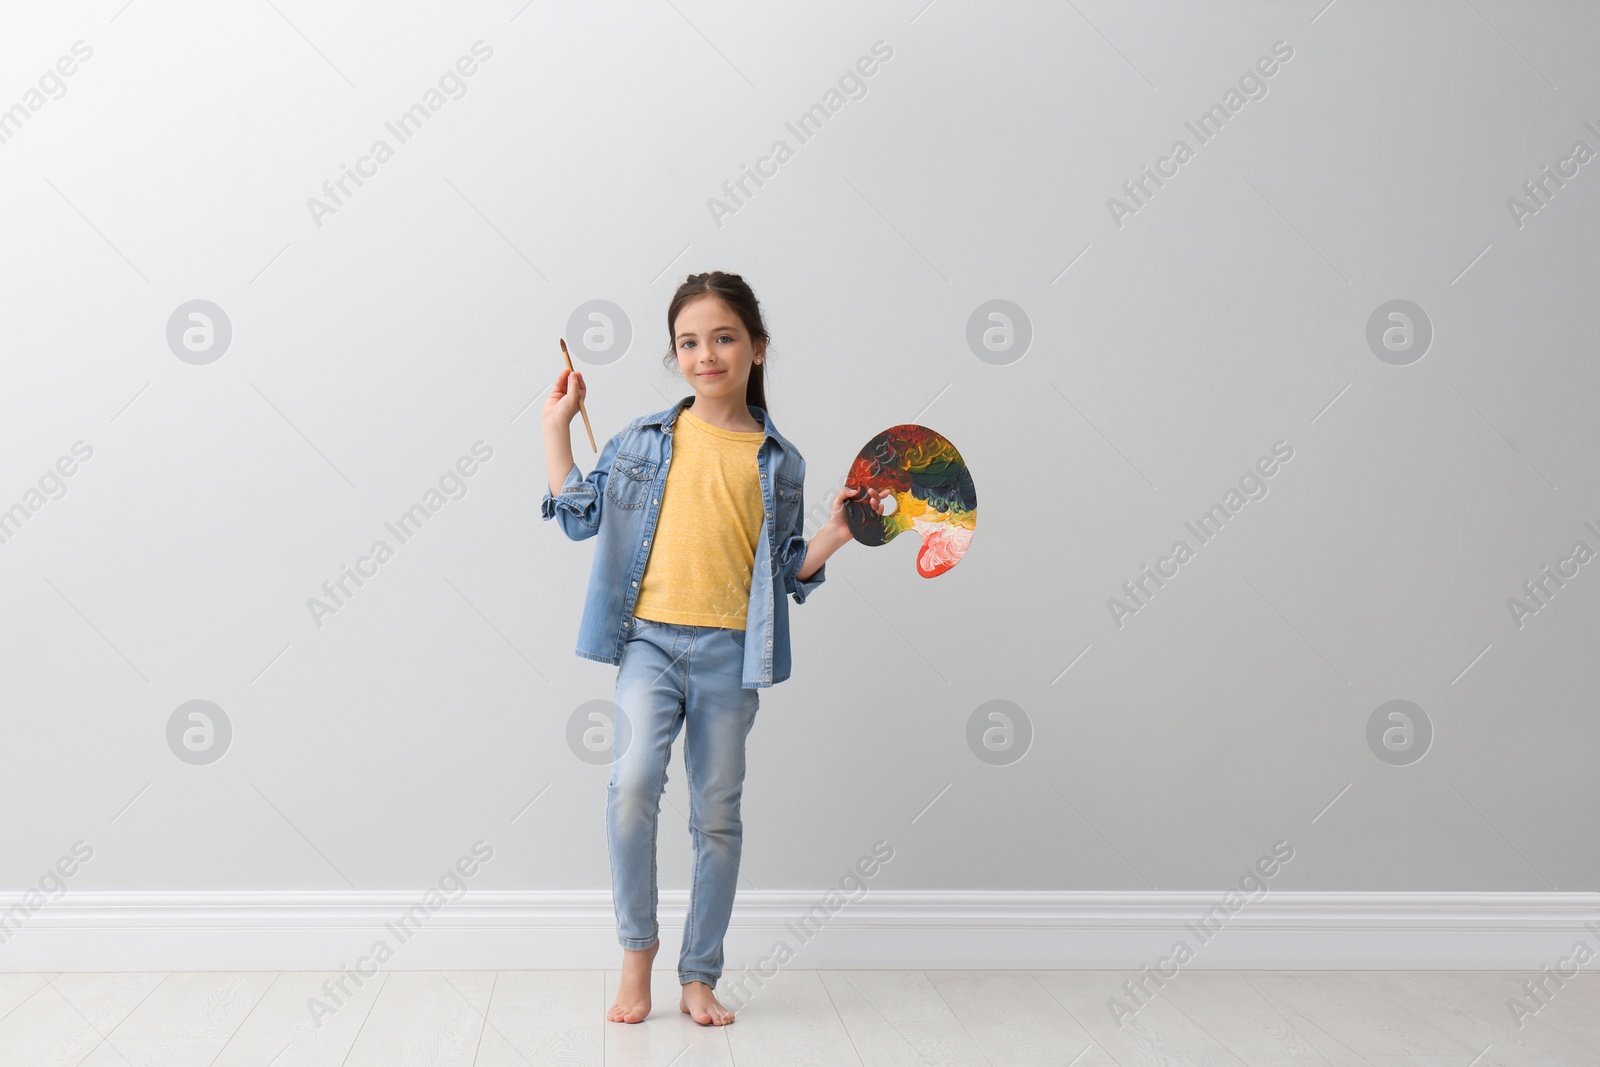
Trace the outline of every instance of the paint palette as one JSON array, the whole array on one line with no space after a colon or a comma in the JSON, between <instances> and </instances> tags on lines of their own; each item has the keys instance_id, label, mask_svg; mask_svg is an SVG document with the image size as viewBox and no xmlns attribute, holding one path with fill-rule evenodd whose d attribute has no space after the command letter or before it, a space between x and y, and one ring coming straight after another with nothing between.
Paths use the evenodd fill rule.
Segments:
<instances>
[{"instance_id":1,"label":"paint palette","mask_svg":"<svg viewBox=\"0 0 1600 1067\"><path fill-rule=\"evenodd\" d=\"M846 482L873 492L890 489L881 515L868 504L847 500L844 504L846 520L854 539L870 547L885 544L906 531L914 531L923 541L915 562L918 574L930 579L953 568L967 552L976 527L976 495L974 482L958 450L948 439L930 428L915 424L895 425L872 438L853 461Z\"/></svg>"}]
</instances>

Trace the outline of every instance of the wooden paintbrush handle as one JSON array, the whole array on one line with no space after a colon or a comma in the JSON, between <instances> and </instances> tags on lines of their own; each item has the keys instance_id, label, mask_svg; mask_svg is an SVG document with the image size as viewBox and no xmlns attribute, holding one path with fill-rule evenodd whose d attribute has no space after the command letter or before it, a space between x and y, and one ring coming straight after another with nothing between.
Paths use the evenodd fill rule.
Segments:
<instances>
[{"instance_id":1,"label":"wooden paintbrush handle","mask_svg":"<svg viewBox=\"0 0 1600 1067\"><path fill-rule=\"evenodd\" d=\"M590 441L592 450L598 454L598 450L583 400L580 394L579 401L579 407L585 426L586 432ZM563 338L560 343L566 367L569 372L575 371Z\"/></svg>"}]
</instances>

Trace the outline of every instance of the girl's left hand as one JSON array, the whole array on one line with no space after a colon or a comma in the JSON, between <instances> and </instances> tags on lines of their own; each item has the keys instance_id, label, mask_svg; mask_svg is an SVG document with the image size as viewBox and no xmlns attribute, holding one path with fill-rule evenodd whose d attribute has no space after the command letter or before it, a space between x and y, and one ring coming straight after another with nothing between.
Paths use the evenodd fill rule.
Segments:
<instances>
[{"instance_id":1,"label":"girl's left hand","mask_svg":"<svg viewBox=\"0 0 1600 1067\"><path fill-rule=\"evenodd\" d=\"M823 529L836 537L841 544L853 539L844 510L844 503L849 502L864 503L872 508L878 515L883 513L882 500L891 494L891 490L887 488L880 489L875 493L865 488L846 485L832 500L830 517Z\"/></svg>"}]
</instances>

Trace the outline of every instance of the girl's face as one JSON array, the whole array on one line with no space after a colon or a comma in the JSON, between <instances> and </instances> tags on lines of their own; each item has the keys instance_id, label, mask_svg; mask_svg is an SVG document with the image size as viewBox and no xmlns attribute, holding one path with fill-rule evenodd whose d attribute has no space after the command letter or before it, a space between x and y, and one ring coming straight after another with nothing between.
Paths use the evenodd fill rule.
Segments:
<instances>
[{"instance_id":1,"label":"girl's face","mask_svg":"<svg viewBox=\"0 0 1600 1067\"><path fill-rule=\"evenodd\" d=\"M740 318L718 296L706 294L691 301L680 310L676 322L675 348L680 370L697 394L709 397L745 396L751 366L758 356L764 359L765 341L753 346Z\"/></svg>"}]
</instances>

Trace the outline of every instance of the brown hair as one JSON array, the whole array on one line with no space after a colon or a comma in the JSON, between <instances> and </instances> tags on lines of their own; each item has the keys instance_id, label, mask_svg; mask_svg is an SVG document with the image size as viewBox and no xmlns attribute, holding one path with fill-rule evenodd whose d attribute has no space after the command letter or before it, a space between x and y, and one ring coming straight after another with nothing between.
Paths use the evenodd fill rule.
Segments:
<instances>
[{"instance_id":1,"label":"brown hair","mask_svg":"<svg viewBox=\"0 0 1600 1067\"><path fill-rule=\"evenodd\" d=\"M721 299L738 315L751 339L752 345L761 342L770 342L757 299L750 287L740 275L718 271L689 275L678 287L670 301L667 316L669 347L665 362L670 369L677 366L675 324L678 315L688 302L703 295L712 295ZM747 387L746 404L767 410L764 388L764 373L766 361L765 357L762 362L751 364Z\"/></svg>"}]
</instances>

